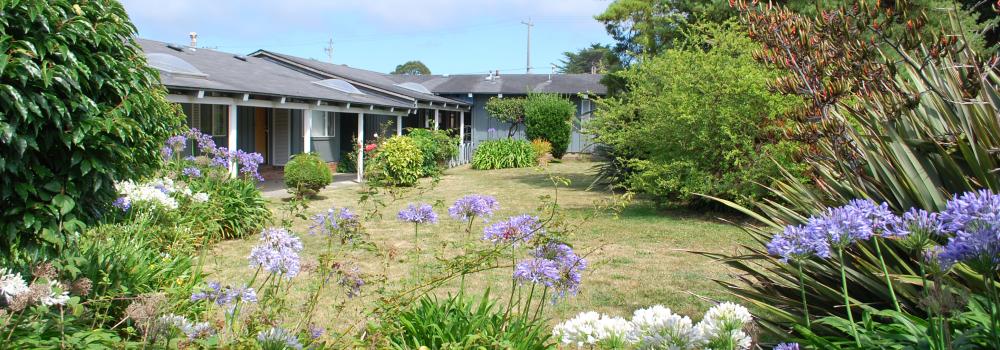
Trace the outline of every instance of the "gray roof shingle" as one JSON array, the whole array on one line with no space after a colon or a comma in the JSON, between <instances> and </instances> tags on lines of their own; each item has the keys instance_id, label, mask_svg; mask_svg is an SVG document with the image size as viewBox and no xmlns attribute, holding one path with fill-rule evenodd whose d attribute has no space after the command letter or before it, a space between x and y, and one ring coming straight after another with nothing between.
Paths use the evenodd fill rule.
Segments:
<instances>
[{"instance_id":1,"label":"gray roof shingle","mask_svg":"<svg viewBox=\"0 0 1000 350\"><path fill-rule=\"evenodd\" d=\"M491 80L486 79L487 75L482 75L430 75L426 76L414 75L391 75L392 79L398 82L418 82L436 94L463 94L467 93L482 94L524 94L529 91L566 94L589 93L600 95L607 95L607 88L600 82L604 75L596 74L504 74Z\"/></svg>"},{"instance_id":2,"label":"gray roof shingle","mask_svg":"<svg viewBox=\"0 0 1000 350\"><path fill-rule=\"evenodd\" d=\"M340 78L369 86L396 94L406 96L421 102L429 102L468 105L466 102L435 95L423 93L402 87L397 85L400 81L391 80L390 75L372 71L350 67L346 65L329 63L263 50L259 50L250 55L257 57L265 58L269 57L281 61L285 61Z\"/></svg>"},{"instance_id":3,"label":"gray roof shingle","mask_svg":"<svg viewBox=\"0 0 1000 350\"><path fill-rule=\"evenodd\" d=\"M178 51L168 47L166 43L144 39L135 39L146 54L166 54L180 59L188 63L207 76L201 76L171 73L161 70L160 78L162 83L169 88L206 90L311 99L401 108L413 108L411 102L374 93L358 94L351 94L320 86L312 83L323 79L300 72L267 60L255 57L244 57L246 61L235 58L233 54L207 49L192 50L188 48Z\"/></svg>"}]
</instances>

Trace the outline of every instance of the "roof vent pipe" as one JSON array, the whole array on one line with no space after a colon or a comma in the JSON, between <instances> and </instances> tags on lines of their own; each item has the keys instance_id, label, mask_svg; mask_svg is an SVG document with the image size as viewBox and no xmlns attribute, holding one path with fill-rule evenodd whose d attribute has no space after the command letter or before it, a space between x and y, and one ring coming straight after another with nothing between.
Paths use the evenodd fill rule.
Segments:
<instances>
[{"instance_id":1,"label":"roof vent pipe","mask_svg":"<svg viewBox=\"0 0 1000 350\"><path fill-rule=\"evenodd\" d=\"M190 43L189 47L193 49L197 47L197 36L198 36L196 32L190 32L189 35L190 39Z\"/></svg>"}]
</instances>

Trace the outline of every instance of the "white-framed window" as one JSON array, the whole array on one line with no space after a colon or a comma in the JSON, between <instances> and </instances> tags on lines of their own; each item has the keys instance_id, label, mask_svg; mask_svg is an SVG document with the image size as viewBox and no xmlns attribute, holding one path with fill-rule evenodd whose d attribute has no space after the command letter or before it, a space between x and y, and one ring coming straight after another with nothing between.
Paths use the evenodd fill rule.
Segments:
<instances>
[{"instance_id":1,"label":"white-framed window","mask_svg":"<svg viewBox=\"0 0 1000 350\"><path fill-rule=\"evenodd\" d=\"M325 112L317 113L315 112L312 114L311 137L336 137L336 118L338 114L335 112Z\"/></svg>"},{"instance_id":2,"label":"white-framed window","mask_svg":"<svg viewBox=\"0 0 1000 350\"><path fill-rule=\"evenodd\" d=\"M211 112L211 132L212 136L226 136L228 131L228 106L218 105L212 105Z\"/></svg>"}]
</instances>

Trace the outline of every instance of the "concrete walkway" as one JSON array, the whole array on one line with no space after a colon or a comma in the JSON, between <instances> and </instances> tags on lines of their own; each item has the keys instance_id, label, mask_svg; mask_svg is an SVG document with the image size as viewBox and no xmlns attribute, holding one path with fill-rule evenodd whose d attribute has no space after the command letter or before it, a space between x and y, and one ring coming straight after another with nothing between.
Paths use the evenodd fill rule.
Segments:
<instances>
[{"instance_id":1,"label":"concrete walkway","mask_svg":"<svg viewBox=\"0 0 1000 350\"><path fill-rule=\"evenodd\" d=\"M289 198L292 196L286 189L282 178L275 179L267 180L259 184L263 197L279 199ZM338 173L333 175L333 182L323 189L329 189L357 185L356 178L356 174L352 173Z\"/></svg>"}]
</instances>

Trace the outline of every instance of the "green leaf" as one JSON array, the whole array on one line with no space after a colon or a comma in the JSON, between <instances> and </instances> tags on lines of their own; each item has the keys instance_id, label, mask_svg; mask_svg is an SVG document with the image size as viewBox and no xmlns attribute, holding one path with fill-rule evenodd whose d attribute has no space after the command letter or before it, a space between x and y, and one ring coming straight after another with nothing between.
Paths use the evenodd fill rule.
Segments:
<instances>
[{"instance_id":1,"label":"green leaf","mask_svg":"<svg viewBox=\"0 0 1000 350\"><path fill-rule=\"evenodd\" d=\"M52 198L54 199L51 201L58 206L61 215L65 215L72 211L75 206L75 201L70 197L64 194L59 194Z\"/></svg>"}]
</instances>

